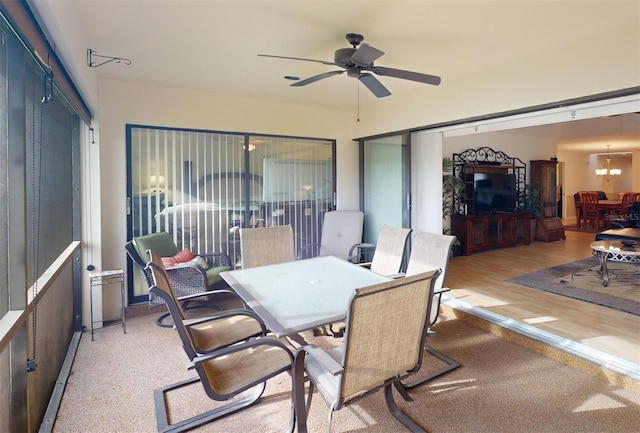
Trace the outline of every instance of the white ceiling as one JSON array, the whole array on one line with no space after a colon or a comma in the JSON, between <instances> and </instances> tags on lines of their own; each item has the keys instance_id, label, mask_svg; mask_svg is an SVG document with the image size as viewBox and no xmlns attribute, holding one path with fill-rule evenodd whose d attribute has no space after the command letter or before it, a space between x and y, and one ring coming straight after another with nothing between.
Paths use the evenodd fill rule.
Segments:
<instances>
[{"instance_id":1,"label":"white ceiling","mask_svg":"<svg viewBox=\"0 0 640 433\"><path fill-rule=\"evenodd\" d=\"M385 52L375 65L440 75L444 83L456 76L484 70L499 64L521 61L529 53L552 52L554 48L602 33L607 27L638 21L624 2L528 1L326 1L299 1L140 0L132 1L110 0L48 0L63 3L75 12L89 47L98 54L127 58L133 62L130 66L113 62L94 69L99 77L174 87L353 111L356 104L357 80L344 74L322 80L304 87L293 87L282 77L289 75L305 78L339 68L319 63L259 57L258 53L332 61L335 49L349 47L344 34L351 32L364 34L365 42ZM552 125L546 133L557 134L559 139L566 141L619 134L619 120L599 119L596 123L582 122L578 125ZM377 77L395 96L409 92L423 92L427 97L439 87L388 77ZM622 123L640 135L640 115L634 115ZM360 104L376 104L376 98L361 85Z\"/></svg>"}]
</instances>

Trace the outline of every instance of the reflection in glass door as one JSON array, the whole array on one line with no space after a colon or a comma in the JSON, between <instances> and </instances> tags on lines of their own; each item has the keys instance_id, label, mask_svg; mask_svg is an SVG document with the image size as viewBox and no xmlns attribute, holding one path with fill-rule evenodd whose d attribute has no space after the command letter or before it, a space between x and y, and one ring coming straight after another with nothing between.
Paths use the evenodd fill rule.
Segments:
<instances>
[{"instance_id":1,"label":"reflection in glass door","mask_svg":"<svg viewBox=\"0 0 640 433\"><path fill-rule=\"evenodd\" d=\"M334 208L335 176L335 141L331 140L166 128L135 125L127 125L129 239L160 231L168 232L179 249L187 248L194 253L222 252L229 256L233 264L240 263L239 228L291 224L294 233L296 252L308 244L318 244L323 213ZM129 302L142 302L146 300L148 287L141 272L133 272L130 260L129 265Z\"/></svg>"},{"instance_id":2,"label":"reflection in glass door","mask_svg":"<svg viewBox=\"0 0 640 433\"><path fill-rule=\"evenodd\" d=\"M364 236L365 242L376 242L379 230L384 224L399 227L410 227L409 191L408 134L403 134L373 139L365 141L362 149L363 165L363 209L365 213Z\"/></svg>"}]
</instances>

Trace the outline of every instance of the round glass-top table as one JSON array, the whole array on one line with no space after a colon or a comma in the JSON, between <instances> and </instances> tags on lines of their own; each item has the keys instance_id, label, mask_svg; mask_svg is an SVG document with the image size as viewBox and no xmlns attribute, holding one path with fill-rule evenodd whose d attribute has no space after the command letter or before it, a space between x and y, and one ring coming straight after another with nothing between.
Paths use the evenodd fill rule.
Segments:
<instances>
[{"instance_id":1,"label":"round glass-top table","mask_svg":"<svg viewBox=\"0 0 640 433\"><path fill-rule=\"evenodd\" d=\"M609 283L610 278L607 266L607 261L612 261L632 263L636 263L640 264L640 242L626 242L614 240L604 240L592 242L590 246L594 255L598 257L600 268L600 272L603 281L601 285L606 287Z\"/></svg>"}]
</instances>

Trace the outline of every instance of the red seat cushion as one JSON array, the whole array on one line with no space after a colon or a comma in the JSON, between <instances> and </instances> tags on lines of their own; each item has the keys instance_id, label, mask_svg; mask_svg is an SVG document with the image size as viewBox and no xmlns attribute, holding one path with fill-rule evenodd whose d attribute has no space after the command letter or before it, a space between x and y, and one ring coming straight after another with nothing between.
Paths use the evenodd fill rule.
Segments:
<instances>
[{"instance_id":1,"label":"red seat cushion","mask_svg":"<svg viewBox=\"0 0 640 433\"><path fill-rule=\"evenodd\" d=\"M183 263L192 260L195 256L188 248L184 248L183 250L170 257L163 257L162 260L164 266L167 267L174 266L179 263Z\"/></svg>"}]
</instances>

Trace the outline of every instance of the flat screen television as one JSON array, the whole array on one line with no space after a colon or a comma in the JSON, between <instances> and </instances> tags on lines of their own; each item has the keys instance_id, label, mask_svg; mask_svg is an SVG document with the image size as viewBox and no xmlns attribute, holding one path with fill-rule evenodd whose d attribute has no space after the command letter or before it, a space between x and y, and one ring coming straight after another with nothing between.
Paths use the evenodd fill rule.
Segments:
<instances>
[{"instance_id":1,"label":"flat screen television","mask_svg":"<svg viewBox=\"0 0 640 433\"><path fill-rule=\"evenodd\" d=\"M474 188L473 205L475 214L485 214L493 212L514 212L517 205L517 194L515 178L515 174L499 173L474 173Z\"/></svg>"}]
</instances>

